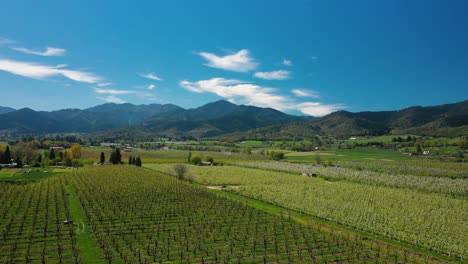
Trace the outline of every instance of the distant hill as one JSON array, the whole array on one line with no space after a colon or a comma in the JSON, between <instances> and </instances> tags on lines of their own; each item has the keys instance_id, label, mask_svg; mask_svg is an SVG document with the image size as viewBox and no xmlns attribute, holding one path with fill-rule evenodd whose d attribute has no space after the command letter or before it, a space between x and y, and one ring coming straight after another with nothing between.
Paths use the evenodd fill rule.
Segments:
<instances>
[{"instance_id":1,"label":"distant hill","mask_svg":"<svg viewBox=\"0 0 468 264\"><path fill-rule=\"evenodd\" d=\"M141 124L144 120L152 116L166 112L178 110L183 108L173 105L161 105L157 104L145 105L119 104L105 104L83 110L77 109L67 109L49 112L43 111L35 111L29 108L25 108L2 114L0 114L0 133L25 134L64 133L76 132L85 133L111 129L119 127L129 126Z\"/></svg>"},{"instance_id":2,"label":"distant hill","mask_svg":"<svg viewBox=\"0 0 468 264\"><path fill-rule=\"evenodd\" d=\"M149 119L144 122L143 126L153 132L173 136L182 136L189 135L195 137L210 137L222 134L252 129L279 124L284 124L306 120L305 117L292 116L270 108L263 108L252 106L240 105L236 105L224 100L207 104L198 108L192 109L175 111L162 114Z\"/></svg>"},{"instance_id":3,"label":"distant hill","mask_svg":"<svg viewBox=\"0 0 468 264\"><path fill-rule=\"evenodd\" d=\"M0 106L0 114L11 112L16 110L15 109L8 107L4 107Z\"/></svg>"},{"instance_id":4,"label":"distant hill","mask_svg":"<svg viewBox=\"0 0 468 264\"><path fill-rule=\"evenodd\" d=\"M289 115L273 109L233 104L222 100L193 109L185 109L171 104L163 105L155 104L147 105L119 104L104 104L82 110L76 109L67 109L49 112L41 111L36 111L26 108L0 115L0 133L23 134L69 133L94 133L100 138L114 138L120 135L137 135L148 139L151 134L157 135L174 136L208 137L232 132L249 130L261 127L307 120L307 118Z\"/></svg>"},{"instance_id":5,"label":"distant hill","mask_svg":"<svg viewBox=\"0 0 468 264\"><path fill-rule=\"evenodd\" d=\"M408 134L446 136L468 136L468 100L458 103L425 107L417 106L395 111L362 112L354 113L343 111L338 111L317 119L307 122L302 122L256 129L241 133L236 133L222 136L226 139L238 140L249 139L274 139L297 138L309 138L315 135L331 135L335 137L343 138L353 136L372 136L388 134Z\"/></svg>"},{"instance_id":6,"label":"distant hill","mask_svg":"<svg viewBox=\"0 0 468 264\"><path fill-rule=\"evenodd\" d=\"M76 109L67 109L49 112L37 111L27 108L16 110L6 109L10 112L0 114L0 133L23 134L67 133L91 133L100 138L119 138L121 134L127 138L143 138L147 139L158 136L207 138L219 137L229 140L257 139L262 140L288 140L314 137L316 135L329 135L341 138L353 136L368 136L390 134L407 134L449 136L468 135L468 100L458 103L426 107L416 106L396 111L361 112L355 113L344 111L335 112L320 118L294 116L269 108L233 104L227 101L222 100L191 109L186 109L170 104L162 105L104 104L82 110Z\"/></svg>"}]
</instances>

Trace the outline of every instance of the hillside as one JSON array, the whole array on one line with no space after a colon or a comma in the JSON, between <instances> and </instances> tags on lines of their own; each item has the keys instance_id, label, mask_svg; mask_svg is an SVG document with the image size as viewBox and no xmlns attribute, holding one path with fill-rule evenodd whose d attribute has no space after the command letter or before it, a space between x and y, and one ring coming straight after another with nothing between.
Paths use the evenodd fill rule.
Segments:
<instances>
[{"instance_id":1,"label":"hillside","mask_svg":"<svg viewBox=\"0 0 468 264\"><path fill-rule=\"evenodd\" d=\"M156 133L174 136L182 136L189 135L195 137L210 137L227 133L252 129L279 124L291 123L305 120L305 117L292 116L270 108L263 108L252 106L238 105L223 100L207 104L198 108L186 110L180 110L166 113L146 120L143 126L148 129Z\"/></svg>"},{"instance_id":2,"label":"hillside","mask_svg":"<svg viewBox=\"0 0 468 264\"><path fill-rule=\"evenodd\" d=\"M0 133L22 134L65 133L73 132L86 133L140 124L146 119L155 115L166 112L181 109L180 107L173 105L161 105L157 104L147 105L117 104L106 104L82 110L78 109L67 109L49 112L43 111L35 111L29 108L25 108L2 114L0 114Z\"/></svg>"},{"instance_id":3,"label":"hillside","mask_svg":"<svg viewBox=\"0 0 468 264\"><path fill-rule=\"evenodd\" d=\"M0 115L0 133L21 134L68 133L94 133L101 138L114 138L120 135L141 135L147 138L152 135L206 137L239 131L244 131L261 127L307 120L305 117L292 116L270 108L263 108L251 106L238 105L222 100L191 109L185 109L171 104L163 105L156 104L148 105L118 104L105 104L82 110L76 109L67 109L49 112L41 111L36 111L26 108Z\"/></svg>"},{"instance_id":4,"label":"hillside","mask_svg":"<svg viewBox=\"0 0 468 264\"><path fill-rule=\"evenodd\" d=\"M0 114L11 112L16 110L15 109L8 107L4 107L0 106Z\"/></svg>"},{"instance_id":5,"label":"hillside","mask_svg":"<svg viewBox=\"0 0 468 264\"><path fill-rule=\"evenodd\" d=\"M310 138L317 134L324 135L330 135L341 138L353 136L374 136L388 134L408 134L443 136L468 136L468 100L458 103L425 107L417 106L395 111L362 112L354 113L343 111L338 111L317 119L307 122L300 122L251 130L244 133L235 133L223 136L224 139L234 140L255 139L276 139L299 138Z\"/></svg>"}]
</instances>

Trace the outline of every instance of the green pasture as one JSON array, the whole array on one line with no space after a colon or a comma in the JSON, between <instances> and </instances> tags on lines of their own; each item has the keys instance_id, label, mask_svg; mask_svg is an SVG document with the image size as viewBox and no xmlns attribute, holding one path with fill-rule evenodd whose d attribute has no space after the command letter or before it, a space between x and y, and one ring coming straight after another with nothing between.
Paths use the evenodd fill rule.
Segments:
<instances>
[{"instance_id":1,"label":"green pasture","mask_svg":"<svg viewBox=\"0 0 468 264\"><path fill-rule=\"evenodd\" d=\"M20 169L14 168L3 168L0 172L0 181L35 181L39 180L44 179L53 175L71 172L70 168L61 169L63 168L54 168L48 167L46 168L24 168Z\"/></svg>"},{"instance_id":2,"label":"green pasture","mask_svg":"<svg viewBox=\"0 0 468 264\"><path fill-rule=\"evenodd\" d=\"M286 154L287 160L290 162L316 162L318 158L322 161L332 161L330 162L339 161L388 161L405 160L409 160L410 158L407 154L403 154L398 151L375 148L365 148L343 149L339 149L335 148L327 151L299 152L290 152Z\"/></svg>"}]
</instances>

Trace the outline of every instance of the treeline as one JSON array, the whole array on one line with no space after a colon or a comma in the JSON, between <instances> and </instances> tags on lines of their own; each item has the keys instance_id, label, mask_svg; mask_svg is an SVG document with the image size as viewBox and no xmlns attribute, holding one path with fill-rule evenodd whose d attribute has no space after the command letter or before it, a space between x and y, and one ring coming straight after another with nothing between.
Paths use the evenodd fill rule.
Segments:
<instances>
[{"instance_id":1,"label":"treeline","mask_svg":"<svg viewBox=\"0 0 468 264\"><path fill-rule=\"evenodd\" d=\"M44 166L55 165L76 166L80 165L81 151L81 145L76 143L71 145L69 149L58 150L51 148L48 150L39 149L33 142L21 142L13 146L5 145L7 146L0 145L0 164L13 164L17 167L20 168L24 166L39 167Z\"/></svg>"},{"instance_id":2,"label":"treeline","mask_svg":"<svg viewBox=\"0 0 468 264\"><path fill-rule=\"evenodd\" d=\"M115 148L112 152L109 159L109 163L116 165L118 164L122 164L124 163L122 160L122 156L119 148ZM140 156L135 157L130 155L128 160L128 164L131 165L133 165L141 167L142 165L142 161L140 157ZM106 164L104 152L101 152L100 157L100 164L102 165Z\"/></svg>"}]
</instances>

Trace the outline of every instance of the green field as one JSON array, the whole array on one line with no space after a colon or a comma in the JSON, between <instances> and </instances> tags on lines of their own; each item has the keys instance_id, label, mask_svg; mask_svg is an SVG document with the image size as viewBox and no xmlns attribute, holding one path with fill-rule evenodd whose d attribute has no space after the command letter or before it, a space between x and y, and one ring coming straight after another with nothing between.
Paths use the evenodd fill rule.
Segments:
<instances>
[{"instance_id":1,"label":"green field","mask_svg":"<svg viewBox=\"0 0 468 264\"><path fill-rule=\"evenodd\" d=\"M334 162L339 161L387 161L406 160L410 160L409 156L398 151L375 148L365 148L345 149L341 149L333 148L327 151L299 152L290 152L286 154L287 160L290 162L316 162L318 155L322 161L330 161Z\"/></svg>"},{"instance_id":2,"label":"green field","mask_svg":"<svg viewBox=\"0 0 468 264\"><path fill-rule=\"evenodd\" d=\"M0 199L5 202L0 211L4 216L0 222L3 238L0 242L0 260L4 263L338 263L434 263L432 258L373 241L355 234L341 232L300 221L289 213L280 211L276 214L261 210L245 202L215 194L203 187L178 180L173 177L133 166L99 166L82 168L71 173L23 184L0 183ZM65 225L67 203L73 225Z\"/></svg>"},{"instance_id":3,"label":"green field","mask_svg":"<svg viewBox=\"0 0 468 264\"><path fill-rule=\"evenodd\" d=\"M468 208L466 197L455 198L450 196L413 190L409 188L395 188L383 186L357 183L346 181L331 181L320 178L313 178L279 172L229 166L211 167L189 166L188 174L194 176L196 181L208 186L228 186L227 189L256 199L269 202L341 224L356 229L380 235L396 241L402 241L413 245L460 258L466 258L468 246L465 235L468 231L466 223ZM174 173L172 165L154 164L147 167L169 173Z\"/></svg>"},{"instance_id":4,"label":"green field","mask_svg":"<svg viewBox=\"0 0 468 264\"><path fill-rule=\"evenodd\" d=\"M0 182L4 181L25 182L41 180L53 175L57 175L59 174L71 172L71 168L64 169L47 167L49 168L35 168L11 169L9 168L0 170Z\"/></svg>"},{"instance_id":5,"label":"green field","mask_svg":"<svg viewBox=\"0 0 468 264\"><path fill-rule=\"evenodd\" d=\"M226 151L200 151L178 150L153 150L135 149L131 152L121 152L122 156L122 161L127 162L129 156L140 156L144 163L177 163L186 162L188 157L189 153L201 155L201 157L210 156L214 158L215 162L228 162L233 161L256 160L268 160L270 157L266 155L250 154ZM99 162L100 153L104 151L107 162L113 149L98 147L90 147L82 149L83 157L82 161L87 164L90 164Z\"/></svg>"}]
</instances>

